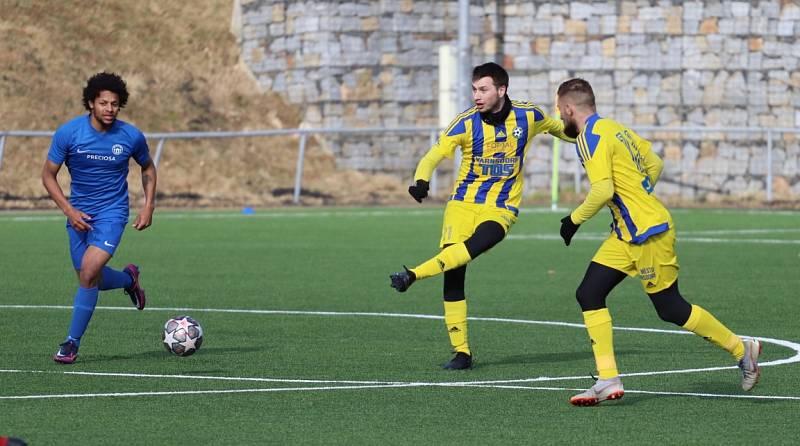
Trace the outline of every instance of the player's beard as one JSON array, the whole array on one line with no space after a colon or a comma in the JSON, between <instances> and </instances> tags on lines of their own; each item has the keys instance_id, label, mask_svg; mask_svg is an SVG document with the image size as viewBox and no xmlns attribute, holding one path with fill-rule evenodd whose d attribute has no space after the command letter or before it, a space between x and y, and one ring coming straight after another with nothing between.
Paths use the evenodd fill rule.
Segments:
<instances>
[{"instance_id":1,"label":"player's beard","mask_svg":"<svg viewBox=\"0 0 800 446\"><path fill-rule=\"evenodd\" d=\"M564 120L565 125L564 130L565 135L571 138L576 138L579 134L577 123L573 120Z\"/></svg>"}]
</instances>

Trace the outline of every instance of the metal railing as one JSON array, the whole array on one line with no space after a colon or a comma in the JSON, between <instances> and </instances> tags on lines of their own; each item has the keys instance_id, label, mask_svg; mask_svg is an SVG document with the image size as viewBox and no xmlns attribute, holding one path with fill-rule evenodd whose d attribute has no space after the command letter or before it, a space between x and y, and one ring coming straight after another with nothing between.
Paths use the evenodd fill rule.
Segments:
<instances>
[{"instance_id":1,"label":"metal railing","mask_svg":"<svg viewBox=\"0 0 800 446\"><path fill-rule=\"evenodd\" d=\"M429 135L431 144L435 142L441 129L431 126L426 127L360 128L326 129L312 128L211 132L145 133L146 138L150 140L158 140L153 161L157 165L161 158L167 141L180 139L239 138L286 136L299 136L298 149L293 195L293 203L299 203L302 180L302 175L308 135L339 134L412 134ZM776 135L787 133L800 134L800 128L764 127L698 127L694 126L678 127L646 126L633 126L633 130L645 134L652 132L667 133L730 133L763 134L766 141L766 201L773 201L772 181L773 177L773 141ZM6 139L10 137L52 137L53 131L0 131L0 168L2 167L3 155ZM575 190L579 193L582 170L579 163L575 163L574 178ZM437 190L435 175L431 182L432 191Z\"/></svg>"},{"instance_id":2,"label":"metal railing","mask_svg":"<svg viewBox=\"0 0 800 446\"><path fill-rule=\"evenodd\" d=\"M158 140L153 161L157 166L163 154L165 144L167 140L187 139L213 139L251 137L299 136L298 152L293 193L293 203L299 203L306 146L308 135L338 134L429 134L432 145L438 136L440 128L432 127L357 128L347 129L284 129L216 132L184 132L162 133L145 133L145 137L149 140ZM54 131L18 131L0 131L0 169L2 164L5 142L7 137L53 137ZM431 186L435 189L435 181Z\"/></svg>"},{"instance_id":3,"label":"metal railing","mask_svg":"<svg viewBox=\"0 0 800 446\"><path fill-rule=\"evenodd\" d=\"M766 165L767 169L765 182L766 200L770 203L773 199L773 168L772 164L773 154L773 140L776 135L780 135L785 133L800 134L800 128L766 127L724 127L720 126L712 127L685 126L681 127L652 126L635 126L631 128L638 133L658 132L663 133L728 133L763 134L766 141Z\"/></svg>"}]
</instances>

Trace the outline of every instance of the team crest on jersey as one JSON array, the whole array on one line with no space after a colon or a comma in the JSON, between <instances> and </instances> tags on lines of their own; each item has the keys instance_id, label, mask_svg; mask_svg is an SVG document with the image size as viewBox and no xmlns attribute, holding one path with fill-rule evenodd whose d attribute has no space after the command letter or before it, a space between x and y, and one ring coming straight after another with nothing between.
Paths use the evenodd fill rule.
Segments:
<instances>
[{"instance_id":1,"label":"team crest on jersey","mask_svg":"<svg viewBox=\"0 0 800 446\"><path fill-rule=\"evenodd\" d=\"M112 153L115 155L121 155L123 152L123 146L119 145L120 144L116 144L112 146Z\"/></svg>"},{"instance_id":2,"label":"team crest on jersey","mask_svg":"<svg viewBox=\"0 0 800 446\"><path fill-rule=\"evenodd\" d=\"M523 130L519 127L515 127L512 132L512 136L518 139L522 136Z\"/></svg>"}]
</instances>

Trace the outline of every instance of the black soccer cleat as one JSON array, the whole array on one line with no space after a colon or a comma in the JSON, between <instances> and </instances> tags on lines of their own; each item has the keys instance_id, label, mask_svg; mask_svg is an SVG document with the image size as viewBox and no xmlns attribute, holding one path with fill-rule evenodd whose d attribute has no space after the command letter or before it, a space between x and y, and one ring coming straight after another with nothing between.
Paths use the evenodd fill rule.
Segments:
<instances>
[{"instance_id":1,"label":"black soccer cleat","mask_svg":"<svg viewBox=\"0 0 800 446\"><path fill-rule=\"evenodd\" d=\"M450 370L459 370L470 369L472 366L472 360L471 355L461 352L457 352L453 359L447 363L443 365L443 369Z\"/></svg>"},{"instance_id":2,"label":"black soccer cleat","mask_svg":"<svg viewBox=\"0 0 800 446\"><path fill-rule=\"evenodd\" d=\"M404 292L413 284L416 279L415 274L411 271L405 266L403 266L405 271L396 273L390 274L391 283L391 287L395 288L399 292Z\"/></svg>"}]
</instances>

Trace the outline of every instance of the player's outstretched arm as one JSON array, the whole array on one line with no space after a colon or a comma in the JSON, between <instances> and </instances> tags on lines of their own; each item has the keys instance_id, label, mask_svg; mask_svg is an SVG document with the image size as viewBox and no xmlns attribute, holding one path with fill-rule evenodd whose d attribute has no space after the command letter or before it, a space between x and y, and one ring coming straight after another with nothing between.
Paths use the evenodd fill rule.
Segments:
<instances>
[{"instance_id":1,"label":"player's outstretched arm","mask_svg":"<svg viewBox=\"0 0 800 446\"><path fill-rule=\"evenodd\" d=\"M57 180L57 176L62 164L57 164L47 158L43 167L42 174L42 182L49 195L54 202L62 211L68 219L71 226L78 231L87 231L92 229L91 225L85 221L92 219L89 215L72 207L62 190Z\"/></svg>"},{"instance_id":2,"label":"player's outstretched arm","mask_svg":"<svg viewBox=\"0 0 800 446\"><path fill-rule=\"evenodd\" d=\"M580 225L595 215L613 196L614 192L613 181L609 178L605 178L591 184L591 188L583 203L570 214L560 220L562 224L560 234L568 247L572 238L577 231Z\"/></svg>"},{"instance_id":3,"label":"player's outstretched arm","mask_svg":"<svg viewBox=\"0 0 800 446\"><path fill-rule=\"evenodd\" d=\"M415 184L408 188L409 194L419 203L428 196L429 186L430 179L435 169L445 156L434 146L429 151L420 161L415 172Z\"/></svg>"},{"instance_id":4,"label":"player's outstretched arm","mask_svg":"<svg viewBox=\"0 0 800 446\"><path fill-rule=\"evenodd\" d=\"M547 132L553 136L557 137L562 140L571 143L576 143L576 138L571 137L566 135L564 131L565 126L563 120L553 118L545 114L544 116L543 125Z\"/></svg>"},{"instance_id":5,"label":"player's outstretched arm","mask_svg":"<svg viewBox=\"0 0 800 446\"><path fill-rule=\"evenodd\" d=\"M157 178L156 167L152 160L149 160L147 164L141 166L142 181L145 197L145 202L133 225L136 230L144 230L152 224L152 217L155 206L155 198Z\"/></svg>"}]
</instances>

